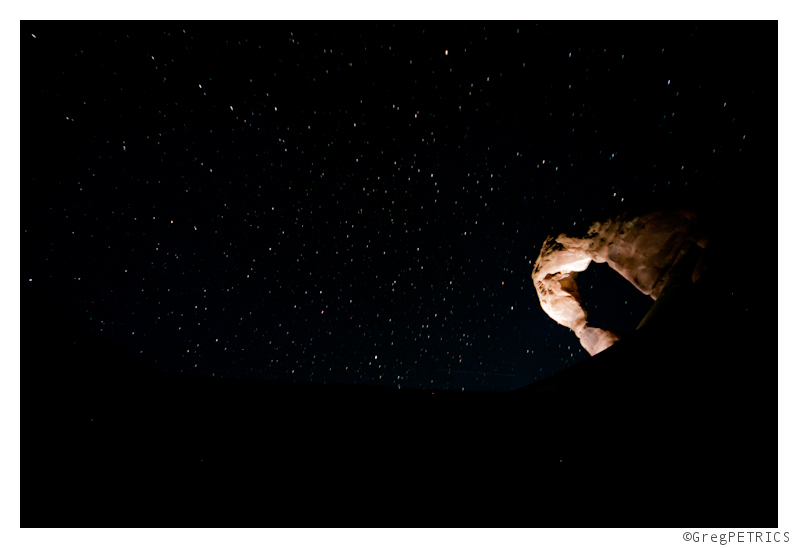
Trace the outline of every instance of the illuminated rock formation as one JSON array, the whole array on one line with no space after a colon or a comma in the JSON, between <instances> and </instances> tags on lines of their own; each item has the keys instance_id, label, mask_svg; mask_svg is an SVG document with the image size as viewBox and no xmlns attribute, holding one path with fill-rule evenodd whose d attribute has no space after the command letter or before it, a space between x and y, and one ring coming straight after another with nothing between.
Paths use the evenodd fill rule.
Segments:
<instances>
[{"instance_id":1,"label":"illuminated rock formation","mask_svg":"<svg viewBox=\"0 0 798 548\"><path fill-rule=\"evenodd\" d=\"M552 319L574 331L583 346L592 356L604 350L620 339L614 332L589 325L576 282L578 272L585 271L592 261L606 263L642 292L656 300L671 287L676 285L671 278L671 273L683 272L684 268L675 268L688 254L693 262L707 245L707 238L694 213L686 210L656 211L643 215L621 214L606 221L593 223L584 236L576 237L564 234L546 239L534 266L532 277L542 308ZM705 264L700 259L691 272L690 280L694 282L700 276ZM679 274L679 284L684 283L684 274Z\"/></svg>"}]
</instances>

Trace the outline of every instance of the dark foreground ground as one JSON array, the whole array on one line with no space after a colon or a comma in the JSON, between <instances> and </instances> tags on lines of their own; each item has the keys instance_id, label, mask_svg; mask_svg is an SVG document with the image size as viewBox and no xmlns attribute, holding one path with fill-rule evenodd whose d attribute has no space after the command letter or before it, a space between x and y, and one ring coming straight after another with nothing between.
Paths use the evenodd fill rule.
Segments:
<instances>
[{"instance_id":1,"label":"dark foreground ground","mask_svg":"<svg viewBox=\"0 0 798 548\"><path fill-rule=\"evenodd\" d=\"M22 294L21 495L22 527L420 526L451 527L777 527L777 373L775 303L765 311L740 274L709 275L684 292L649 324L605 352L515 393L470 393L169 377L158 374L82 327L49 300L25 287Z\"/></svg>"}]
</instances>

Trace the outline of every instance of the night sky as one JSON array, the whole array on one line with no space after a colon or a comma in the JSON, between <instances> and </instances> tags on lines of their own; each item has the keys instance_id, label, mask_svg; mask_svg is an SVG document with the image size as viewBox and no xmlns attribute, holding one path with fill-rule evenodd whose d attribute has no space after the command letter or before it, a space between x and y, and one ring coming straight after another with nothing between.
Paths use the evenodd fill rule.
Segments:
<instances>
[{"instance_id":1,"label":"night sky","mask_svg":"<svg viewBox=\"0 0 798 548\"><path fill-rule=\"evenodd\" d=\"M21 282L56 301L79 322L163 374L470 391L507 391L526 386L587 358L575 335L543 313L530 279L533 264L547 235L575 231L627 209L651 209L674 204L700 208L742 202L751 195L776 196L776 22L707 22L127 22L21 22ZM592 325L632 332L652 303L606 265L593 265L578 279Z\"/></svg>"}]
</instances>

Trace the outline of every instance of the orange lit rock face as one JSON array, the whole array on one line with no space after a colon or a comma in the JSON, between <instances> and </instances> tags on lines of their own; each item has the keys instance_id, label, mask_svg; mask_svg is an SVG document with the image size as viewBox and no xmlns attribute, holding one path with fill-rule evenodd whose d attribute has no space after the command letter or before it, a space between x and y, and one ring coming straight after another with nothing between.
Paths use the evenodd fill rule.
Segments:
<instances>
[{"instance_id":1,"label":"orange lit rock face","mask_svg":"<svg viewBox=\"0 0 798 548\"><path fill-rule=\"evenodd\" d=\"M564 234L546 239L533 269L532 278L543 310L558 323L572 329L591 356L603 351L620 339L614 332L589 325L576 282L577 273L586 270L592 261L600 263L605 262L642 292L656 300L667 285L672 268L695 245L705 248L707 242L699 227L694 213L684 210L660 211L638 216L625 213L604 222L597 222L590 226L586 235L575 237ZM692 282L700 275L697 267Z\"/></svg>"}]
</instances>

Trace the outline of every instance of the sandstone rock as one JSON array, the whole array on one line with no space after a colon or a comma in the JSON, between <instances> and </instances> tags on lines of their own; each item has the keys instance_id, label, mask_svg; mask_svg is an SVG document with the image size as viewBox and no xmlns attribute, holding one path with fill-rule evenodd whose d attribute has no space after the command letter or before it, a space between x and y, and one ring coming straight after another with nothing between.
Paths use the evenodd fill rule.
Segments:
<instances>
[{"instance_id":1,"label":"sandstone rock","mask_svg":"<svg viewBox=\"0 0 798 548\"><path fill-rule=\"evenodd\" d=\"M688 254L693 268L690 278L694 283L708 266L701 259L696 266L697 250L702 251L707 246L708 238L695 213L687 210L666 210L640 215L625 213L602 222L593 223L584 236L570 236L565 233L546 239L534 266L532 277L542 308L552 319L574 331L583 346L592 356L604 350L619 340L619 336L610 331L589 325L576 282L578 272L586 270L591 262L606 263L643 293L657 300L669 285L671 272L681 272L685 268L673 269ZM679 284L683 284L685 277L679 274Z\"/></svg>"}]
</instances>

